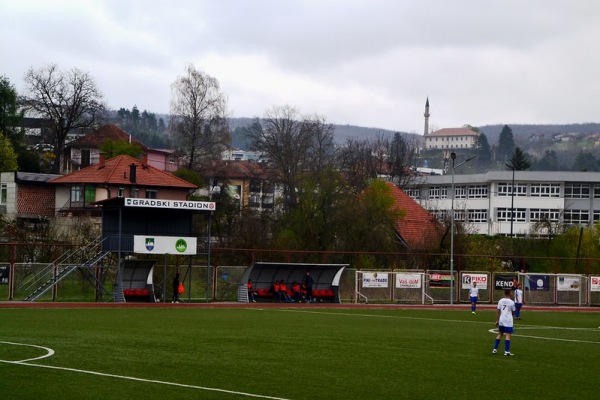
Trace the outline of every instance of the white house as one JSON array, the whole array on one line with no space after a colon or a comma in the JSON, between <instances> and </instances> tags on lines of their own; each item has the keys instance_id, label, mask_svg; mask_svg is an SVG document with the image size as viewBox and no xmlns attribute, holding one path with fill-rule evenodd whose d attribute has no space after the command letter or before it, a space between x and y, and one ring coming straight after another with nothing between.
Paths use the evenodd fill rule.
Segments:
<instances>
[{"instance_id":1,"label":"white house","mask_svg":"<svg viewBox=\"0 0 600 400\"><path fill-rule=\"evenodd\" d=\"M444 128L424 135L424 145L425 149L466 149L474 147L478 135L479 134L467 128Z\"/></svg>"}]
</instances>

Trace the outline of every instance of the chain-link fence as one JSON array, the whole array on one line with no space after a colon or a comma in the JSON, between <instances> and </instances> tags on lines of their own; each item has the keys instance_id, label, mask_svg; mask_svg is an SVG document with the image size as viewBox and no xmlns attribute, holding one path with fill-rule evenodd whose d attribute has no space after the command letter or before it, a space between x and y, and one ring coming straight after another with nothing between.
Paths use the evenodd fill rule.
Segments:
<instances>
[{"instance_id":1,"label":"chain-link fence","mask_svg":"<svg viewBox=\"0 0 600 400\"><path fill-rule=\"evenodd\" d=\"M524 260L505 257L455 255L455 268L451 278L447 254L361 253L311 252L272 250L215 249L211 254L203 254L187 258L167 257L157 259L152 274L153 292L157 301L170 302L173 295L173 279L177 271L186 291L179 296L181 301L191 302L236 301L244 270L255 261L307 262L316 263L342 263L348 265L340 279L339 294L340 302L411 303L450 303L450 282L454 282L452 302L463 303L468 302L468 288L473 279L478 280L480 303L494 303L503 296L503 289L516 278L523 283L526 303L536 305L600 305L600 260L584 259L577 260L553 258ZM75 246L26 243L0 243L0 300L24 300L34 288L26 286L31 277L43 274L46 280L56 279L57 271L65 265L55 262L66 253L73 250ZM38 301L114 301L113 286L117 280L118 258L113 254L99 264L75 269L40 297ZM385 287L363 287L363 273L389 274L389 285ZM412 273L420 276L422 288L411 287ZM551 271L532 272L526 269L540 267ZM569 272L584 269L585 274Z\"/></svg>"}]
</instances>

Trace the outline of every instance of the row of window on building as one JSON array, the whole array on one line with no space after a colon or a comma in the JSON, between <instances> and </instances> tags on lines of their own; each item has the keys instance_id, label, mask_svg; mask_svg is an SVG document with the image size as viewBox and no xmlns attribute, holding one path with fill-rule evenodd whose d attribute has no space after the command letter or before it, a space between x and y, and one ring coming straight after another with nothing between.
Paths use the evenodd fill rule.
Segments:
<instances>
[{"instance_id":1,"label":"row of window on building","mask_svg":"<svg viewBox=\"0 0 600 400\"><path fill-rule=\"evenodd\" d=\"M539 209L514 208L511 213L511 208L497 208L495 211L495 220L499 222L515 222L534 223L543 221L552 222L560 222L562 217L562 222L572 224L586 224L590 222L590 210L580 209L582 210ZM469 210L454 210L455 220L463 222L478 223L485 223L490 222L488 209L473 209ZM439 220L444 220L447 216L450 210L429 210ZM594 210L592 216L594 222L600 221L600 210Z\"/></svg>"},{"instance_id":2,"label":"row of window on building","mask_svg":"<svg viewBox=\"0 0 600 400\"><path fill-rule=\"evenodd\" d=\"M561 184L556 184L534 183L530 184L506 182L498 182L497 187L496 196L501 197L512 196L513 192L515 197L538 197L557 198L561 197ZM564 185L563 198L579 198L577 199L589 198L593 194L593 198L600 198L600 185L581 184L575 183L569 183ZM455 199L478 199L489 198L490 194L490 190L488 185L455 185ZM418 187L413 187L406 190L407 195L417 200L422 199L443 199L450 198L451 186L429 186L428 195L424 197L423 189Z\"/></svg>"},{"instance_id":3,"label":"row of window on building","mask_svg":"<svg viewBox=\"0 0 600 400\"><path fill-rule=\"evenodd\" d=\"M442 141L468 141L468 140L472 141L474 137L470 136L452 136L448 137L434 137L432 138L430 137L426 139L430 142L435 141L435 142Z\"/></svg>"}]
</instances>

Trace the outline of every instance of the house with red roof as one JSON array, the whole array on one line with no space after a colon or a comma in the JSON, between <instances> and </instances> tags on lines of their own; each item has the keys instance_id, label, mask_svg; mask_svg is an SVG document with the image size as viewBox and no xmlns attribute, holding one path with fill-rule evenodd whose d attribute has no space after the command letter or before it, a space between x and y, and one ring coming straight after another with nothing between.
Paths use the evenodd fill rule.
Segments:
<instances>
[{"instance_id":1,"label":"house with red roof","mask_svg":"<svg viewBox=\"0 0 600 400\"><path fill-rule=\"evenodd\" d=\"M179 168L179 160L176 156L174 150L166 149L151 149L114 124L108 124L100 127L66 145L61 164L63 173L67 174L97 163L100 161L100 146L108 140L132 144L140 148L142 157L145 159L145 164L167 172L173 172Z\"/></svg>"},{"instance_id":2,"label":"house with red roof","mask_svg":"<svg viewBox=\"0 0 600 400\"><path fill-rule=\"evenodd\" d=\"M137 159L127 155L122 155L107 159L100 153L99 162L69 174L52 179L47 183L56 185L55 206L59 213L65 215L82 215L99 216L101 210L93 203L110 198L123 197L174 200L187 200L190 194L196 190L197 186Z\"/></svg>"},{"instance_id":3,"label":"house with red roof","mask_svg":"<svg viewBox=\"0 0 600 400\"><path fill-rule=\"evenodd\" d=\"M243 208L247 207L259 211L273 210L275 205L275 198L278 193L277 186L270 177L269 173L264 169L262 164L255 161L243 160L211 160L204 163L200 166L199 172L206 182L207 192L203 193L215 201L219 200L223 191L227 191L228 195L239 202L239 207Z\"/></svg>"},{"instance_id":4,"label":"house with red roof","mask_svg":"<svg viewBox=\"0 0 600 400\"><path fill-rule=\"evenodd\" d=\"M468 128L463 127L461 128L444 128L424 135L425 149L466 149L474 147L474 146L479 135L478 133Z\"/></svg>"},{"instance_id":5,"label":"house with red roof","mask_svg":"<svg viewBox=\"0 0 600 400\"><path fill-rule=\"evenodd\" d=\"M390 187L392 196L394 197L396 209L404 210L404 216L396 222L396 231L403 245L410 251L433 251L439 249L442 238L445 232L445 228L437 219L418 203L390 181L385 183Z\"/></svg>"}]
</instances>

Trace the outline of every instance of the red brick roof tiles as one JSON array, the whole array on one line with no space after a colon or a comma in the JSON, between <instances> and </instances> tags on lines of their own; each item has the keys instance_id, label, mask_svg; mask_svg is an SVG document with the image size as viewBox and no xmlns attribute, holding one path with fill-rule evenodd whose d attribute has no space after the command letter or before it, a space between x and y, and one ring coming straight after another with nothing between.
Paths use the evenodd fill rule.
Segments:
<instances>
[{"instance_id":1,"label":"red brick roof tiles","mask_svg":"<svg viewBox=\"0 0 600 400\"><path fill-rule=\"evenodd\" d=\"M134 138L119 127L113 124L109 124L100 127L82 137L75 140L69 144L69 147L78 148L97 148L101 145L108 139L115 141L122 141L139 146L142 150L147 151L148 147L138 140Z\"/></svg>"},{"instance_id":2,"label":"red brick roof tiles","mask_svg":"<svg viewBox=\"0 0 600 400\"><path fill-rule=\"evenodd\" d=\"M439 247L441 238L444 232L444 227L436 218L403 191L391 182L385 182L391 188L397 209L404 210L405 214L403 218L396 222L396 229L402 240L406 243L410 250L434 250Z\"/></svg>"},{"instance_id":3,"label":"red brick roof tiles","mask_svg":"<svg viewBox=\"0 0 600 400\"><path fill-rule=\"evenodd\" d=\"M443 137L450 136L478 136L478 133L467 128L444 128L430 133L426 136L445 136Z\"/></svg>"},{"instance_id":4,"label":"red brick roof tiles","mask_svg":"<svg viewBox=\"0 0 600 400\"><path fill-rule=\"evenodd\" d=\"M130 186L130 167L132 163L136 165L136 186L182 188L195 189L197 186L166 172L160 170L151 166L142 164L139 160L127 155L121 155L107 160L102 165L102 162L87 167L67 175L50 180L49 183L62 184L105 184Z\"/></svg>"},{"instance_id":5,"label":"red brick roof tiles","mask_svg":"<svg viewBox=\"0 0 600 400\"><path fill-rule=\"evenodd\" d=\"M251 179L266 178L267 175L262 165L254 161L240 160L213 160L205 162L201 165L200 170L201 175L206 178L235 179Z\"/></svg>"}]
</instances>

